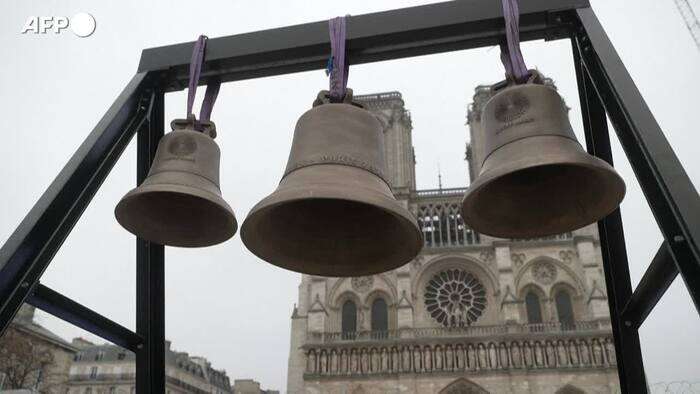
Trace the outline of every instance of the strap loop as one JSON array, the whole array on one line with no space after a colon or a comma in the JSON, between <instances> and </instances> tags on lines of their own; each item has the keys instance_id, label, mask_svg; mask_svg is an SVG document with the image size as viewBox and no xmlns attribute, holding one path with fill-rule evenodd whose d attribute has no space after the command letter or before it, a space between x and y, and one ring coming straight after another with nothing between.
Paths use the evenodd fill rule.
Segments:
<instances>
[{"instance_id":1,"label":"strap loop","mask_svg":"<svg viewBox=\"0 0 700 394\"><path fill-rule=\"evenodd\" d=\"M187 119L194 118L193 112L192 112L198 84L200 78L206 44L208 38L204 35L200 35L198 39L195 43L191 59L190 68L188 89L187 110ZM194 125L198 131L202 131L201 122L209 121L220 87L220 81L210 81L207 87L200 111L199 120L195 120Z\"/></svg>"},{"instance_id":2,"label":"strap loop","mask_svg":"<svg viewBox=\"0 0 700 394\"><path fill-rule=\"evenodd\" d=\"M503 12L505 21L506 43L500 44L501 54L501 60L505 68L507 78L513 80L517 83L526 83L530 74L525 64L520 48L519 25L519 13L518 0L502 0Z\"/></svg>"},{"instance_id":3,"label":"strap loop","mask_svg":"<svg viewBox=\"0 0 700 394\"><path fill-rule=\"evenodd\" d=\"M346 57L346 17L337 17L329 20L329 29L331 48L331 54L326 71L329 76L329 92L331 102L342 102L345 96L347 89L349 66Z\"/></svg>"},{"instance_id":4,"label":"strap loop","mask_svg":"<svg viewBox=\"0 0 700 394\"><path fill-rule=\"evenodd\" d=\"M207 86L202 104L200 111L199 121L203 122L205 121L209 121L213 107L219 92L220 86L221 85L219 81L214 82L210 82Z\"/></svg>"}]
</instances>

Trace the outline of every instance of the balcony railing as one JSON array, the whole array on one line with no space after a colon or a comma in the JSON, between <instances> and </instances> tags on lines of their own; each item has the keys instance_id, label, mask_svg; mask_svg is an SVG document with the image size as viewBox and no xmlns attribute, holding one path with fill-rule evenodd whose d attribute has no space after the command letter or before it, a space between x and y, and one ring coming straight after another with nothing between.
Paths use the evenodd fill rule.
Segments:
<instances>
[{"instance_id":1,"label":"balcony railing","mask_svg":"<svg viewBox=\"0 0 700 394\"><path fill-rule=\"evenodd\" d=\"M415 196L420 198L421 197L451 197L456 196L461 198L466 192L467 188L442 188L438 189L430 189L418 190L415 192Z\"/></svg>"},{"instance_id":2,"label":"balcony railing","mask_svg":"<svg viewBox=\"0 0 700 394\"><path fill-rule=\"evenodd\" d=\"M610 331L609 322L597 321L579 321L572 323L551 322L535 324L515 324L484 326L475 326L448 328L442 327L408 328L384 331L335 332L327 333L307 333L307 343L330 343L360 341L380 341L406 339L433 338L485 337L490 336L533 334Z\"/></svg>"},{"instance_id":3,"label":"balcony railing","mask_svg":"<svg viewBox=\"0 0 700 394\"><path fill-rule=\"evenodd\" d=\"M79 382L86 381L94 381L98 382L107 381L134 381L135 377L135 373L127 373L113 374L115 373L105 374L99 373L93 376L89 374L73 374L69 375L69 381Z\"/></svg>"},{"instance_id":4,"label":"balcony railing","mask_svg":"<svg viewBox=\"0 0 700 394\"><path fill-rule=\"evenodd\" d=\"M558 234L549 236L533 238L521 239L511 239L511 241L518 242L525 242L540 241L563 240L568 240L573 238L573 233L571 232L565 232L567 233Z\"/></svg>"},{"instance_id":5,"label":"balcony railing","mask_svg":"<svg viewBox=\"0 0 700 394\"><path fill-rule=\"evenodd\" d=\"M303 348L306 366L304 378L313 380L320 379L346 379L354 377L382 376L407 373L416 374L447 373L459 375L484 371L509 372L521 370L553 369L557 370L591 368L616 368L616 358L612 333L599 331L581 335L571 336L561 333L544 336L518 336L483 338L453 338L432 342L360 342L308 345Z\"/></svg>"},{"instance_id":6,"label":"balcony railing","mask_svg":"<svg viewBox=\"0 0 700 394\"><path fill-rule=\"evenodd\" d=\"M354 100L363 102L366 101L374 101L385 100L398 99L402 99L401 93L396 91L390 91L392 92L387 92L372 94L358 95L353 98Z\"/></svg>"}]
</instances>

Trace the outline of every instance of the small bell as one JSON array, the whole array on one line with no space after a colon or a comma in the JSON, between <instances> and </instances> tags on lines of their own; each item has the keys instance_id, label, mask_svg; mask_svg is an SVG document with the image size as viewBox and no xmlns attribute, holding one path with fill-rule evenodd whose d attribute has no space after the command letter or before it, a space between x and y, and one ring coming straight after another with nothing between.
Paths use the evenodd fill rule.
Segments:
<instances>
[{"instance_id":1,"label":"small bell","mask_svg":"<svg viewBox=\"0 0 700 394\"><path fill-rule=\"evenodd\" d=\"M115 209L115 215L119 223L130 232L144 239L157 243L171 246L190 247L208 246L220 243L232 237L237 229L237 221L231 208L222 197L219 182L220 150L213 138L217 135L214 123L209 121L200 122L203 132L196 131L194 125L194 117L187 119L174 120L171 124L173 131L165 135L159 142L154 160L147 177L141 185L127 193L120 201Z\"/></svg>"},{"instance_id":2,"label":"small bell","mask_svg":"<svg viewBox=\"0 0 700 394\"><path fill-rule=\"evenodd\" d=\"M406 264L418 254L424 244L414 216L396 200L383 174L385 166L382 131L378 120L358 104L352 102L352 94L349 89L343 103L328 103L327 92L321 92L312 109L303 114L297 123L287 167L277 189L253 208L242 225L241 238L246 247L259 257L275 265L298 272L316 275L340 277L369 275L390 270Z\"/></svg>"},{"instance_id":3,"label":"small bell","mask_svg":"<svg viewBox=\"0 0 700 394\"><path fill-rule=\"evenodd\" d=\"M565 104L555 89L544 85L540 74L533 72L533 76L527 83L520 85L500 83L491 88L496 92L484 106L481 117L485 132L484 145L485 158L478 176L468 189L462 202L462 214L464 222L480 233L503 238L530 238L558 234L574 230L597 221L618 207L625 194L625 186L622 179L608 163L585 152L577 140L570 125Z\"/></svg>"}]
</instances>

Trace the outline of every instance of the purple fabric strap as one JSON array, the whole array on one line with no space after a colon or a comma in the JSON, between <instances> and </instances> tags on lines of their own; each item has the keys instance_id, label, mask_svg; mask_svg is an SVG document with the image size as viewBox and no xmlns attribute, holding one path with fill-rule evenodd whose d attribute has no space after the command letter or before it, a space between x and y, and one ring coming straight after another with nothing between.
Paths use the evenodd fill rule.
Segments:
<instances>
[{"instance_id":1,"label":"purple fabric strap","mask_svg":"<svg viewBox=\"0 0 700 394\"><path fill-rule=\"evenodd\" d=\"M198 84L200 78L207 38L207 37L201 34L195 43L191 59L190 68L188 89L187 112L188 117L194 113L192 112ZM212 110L220 88L220 82L215 81L208 83L200 112L199 121L209 121Z\"/></svg>"},{"instance_id":2,"label":"purple fabric strap","mask_svg":"<svg viewBox=\"0 0 700 394\"><path fill-rule=\"evenodd\" d=\"M331 57L328 68L329 78L329 94L332 102L342 102L345 96L347 88L349 65L346 60L346 17L337 17L329 20L329 28L331 47Z\"/></svg>"},{"instance_id":3,"label":"purple fabric strap","mask_svg":"<svg viewBox=\"0 0 700 394\"><path fill-rule=\"evenodd\" d=\"M210 82L207 86L200 111L199 121L209 121L213 108L215 102L219 92L220 86L220 82Z\"/></svg>"},{"instance_id":4,"label":"purple fabric strap","mask_svg":"<svg viewBox=\"0 0 700 394\"><path fill-rule=\"evenodd\" d=\"M505 21L506 39L506 43L500 45L501 51L501 60L506 70L507 77L514 79L518 83L522 83L526 82L529 76L529 72L526 66L520 49L519 32L519 13L518 0L502 0L503 12Z\"/></svg>"}]
</instances>

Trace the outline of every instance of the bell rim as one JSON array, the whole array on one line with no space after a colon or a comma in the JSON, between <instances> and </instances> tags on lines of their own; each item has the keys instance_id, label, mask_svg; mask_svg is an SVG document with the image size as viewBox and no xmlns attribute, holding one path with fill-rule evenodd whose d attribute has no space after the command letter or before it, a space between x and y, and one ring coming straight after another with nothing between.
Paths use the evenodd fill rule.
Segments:
<instances>
[{"instance_id":1,"label":"bell rim","mask_svg":"<svg viewBox=\"0 0 700 394\"><path fill-rule=\"evenodd\" d=\"M299 194L295 197L284 198L284 196L306 189L301 187L290 187L276 190L262 200L251 209L241 225L240 236L243 243L248 250L259 258L273 265L298 273L329 277L349 277L371 275L386 272L400 267L410 262L420 253L424 245L422 234L416 220L411 213L397 202L372 189L362 189L370 191L369 198L366 193L363 198L353 198L350 193L340 193L322 185L313 187L314 191L314 196ZM378 266L377 270L365 269L360 272L345 273L329 272L331 270L304 270L295 267L304 266L303 263L296 266L277 261L262 253L264 242L254 242L249 234L252 220L269 210L290 203L313 199L346 201L363 204L374 207L378 206L382 208L395 218L399 219L402 224L399 228L415 242L415 250L409 250L411 258L402 262L393 261L389 264L377 265L372 262L364 264L363 267L369 267ZM387 259L380 262L387 262Z\"/></svg>"},{"instance_id":2,"label":"bell rim","mask_svg":"<svg viewBox=\"0 0 700 394\"><path fill-rule=\"evenodd\" d=\"M220 196L205 190L184 185L172 184L158 184L156 185L142 185L131 190L121 199L115 207L114 214L117 221L124 229L133 234L144 239L164 245L172 247L192 248L212 246L225 242L232 238L238 232L239 228L237 219L233 210L227 202ZM136 199L145 194L154 192L159 193L173 193L191 197L193 196L199 199L215 205L222 209L225 213L228 231L221 231L222 236L216 238L215 242L188 243L170 242L165 242L164 238L156 239L147 239L136 233L133 228L125 219L124 214L125 204L134 203Z\"/></svg>"},{"instance_id":3,"label":"bell rim","mask_svg":"<svg viewBox=\"0 0 700 394\"><path fill-rule=\"evenodd\" d=\"M482 225L483 221L475 220L470 212L479 211L478 207L468 211L467 206L474 205L473 200L477 191L490 184L494 181L507 174L541 167L560 166L569 166L584 169L594 170L600 177L606 177L610 184L616 186L613 191L615 197L611 199L611 203L604 209L605 213L597 216L604 217L614 211L620 204L626 194L626 184L622 178L611 165L599 158L582 151L574 151L568 160L534 160L529 163L514 161L479 175L475 181L469 185L462 200L461 211L464 222L479 233L500 238L522 238L548 236L578 229L594 223L583 219L576 221L564 230L550 231L533 231L525 236L516 232L494 231L487 227L476 228ZM580 146L575 140L571 142ZM475 227L473 223L478 223Z\"/></svg>"}]
</instances>

